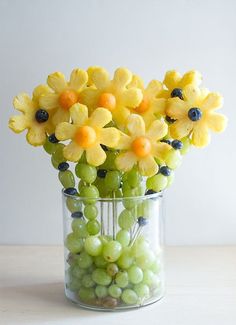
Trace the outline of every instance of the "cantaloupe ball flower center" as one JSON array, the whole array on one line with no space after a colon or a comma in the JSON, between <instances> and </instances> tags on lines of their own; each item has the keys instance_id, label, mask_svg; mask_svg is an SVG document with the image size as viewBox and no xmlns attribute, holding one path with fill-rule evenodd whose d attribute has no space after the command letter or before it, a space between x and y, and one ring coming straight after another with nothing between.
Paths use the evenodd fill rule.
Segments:
<instances>
[{"instance_id":1,"label":"cantaloupe ball flower center","mask_svg":"<svg viewBox=\"0 0 236 325\"><path fill-rule=\"evenodd\" d=\"M138 158L143 158L149 155L151 151L151 144L149 139L143 136L141 136L137 138L132 142L132 149L136 156L140 157Z\"/></svg>"},{"instance_id":2,"label":"cantaloupe ball flower center","mask_svg":"<svg viewBox=\"0 0 236 325\"><path fill-rule=\"evenodd\" d=\"M135 108L136 111L141 114L146 112L149 108L149 100L144 98L140 104L140 105Z\"/></svg>"},{"instance_id":3,"label":"cantaloupe ball flower center","mask_svg":"<svg viewBox=\"0 0 236 325\"><path fill-rule=\"evenodd\" d=\"M73 105L78 102L78 94L73 90L64 90L59 97L59 102L61 107L66 110L70 110L68 109Z\"/></svg>"},{"instance_id":4,"label":"cantaloupe ball flower center","mask_svg":"<svg viewBox=\"0 0 236 325\"><path fill-rule=\"evenodd\" d=\"M101 107L107 108L107 109L111 111L115 109L116 105L116 100L115 96L111 93L102 93L99 98L98 106Z\"/></svg>"},{"instance_id":5,"label":"cantaloupe ball flower center","mask_svg":"<svg viewBox=\"0 0 236 325\"><path fill-rule=\"evenodd\" d=\"M88 148L94 144L96 140L96 133L94 129L92 127L88 126L83 126L79 128L75 136L75 140L83 149Z\"/></svg>"}]
</instances>

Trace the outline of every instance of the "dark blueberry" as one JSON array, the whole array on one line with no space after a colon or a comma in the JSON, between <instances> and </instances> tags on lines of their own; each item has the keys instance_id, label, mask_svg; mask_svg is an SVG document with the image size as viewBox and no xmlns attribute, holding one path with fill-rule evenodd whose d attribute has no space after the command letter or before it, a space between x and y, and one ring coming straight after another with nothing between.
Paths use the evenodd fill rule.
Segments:
<instances>
[{"instance_id":1,"label":"dark blueberry","mask_svg":"<svg viewBox=\"0 0 236 325\"><path fill-rule=\"evenodd\" d=\"M49 115L47 111L42 109L40 109L36 111L35 115L35 119L36 119L38 123L43 123L47 121L49 117Z\"/></svg>"},{"instance_id":2,"label":"dark blueberry","mask_svg":"<svg viewBox=\"0 0 236 325\"><path fill-rule=\"evenodd\" d=\"M105 178L106 174L107 174L107 170L103 169L98 169L97 172L97 176L100 178Z\"/></svg>"},{"instance_id":3,"label":"dark blueberry","mask_svg":"<svg viewBox=\"0 0 236 325\"><path fill-rule=\"evenodd\" d=\"M171 140L165 139L161 140L160 142L166 143L170 145L171 145Z\"/></svg>"},{"instance_id":4,"label":"dark blueberry","mask_svg":"<svg viewBox=\"0 0 236 325\"><path fill-rule=\"evenodd\" d=\"M73 212L71 215L72 218L83 218L83 213L80 211L76 211L78 212Z\"/></svg>"},{"instance_id":5,"label":"dark blueberry","mask_svg":"<svg viewBox=\"0 0 236 325\"><path fill-rule=\"evenodd\" d=\"M189 119L192 121L197 121L201 119L202 115L202 113L200 109L195 107L194 107L190 109L189 108L188 115Z\"/></svg>"},{"instance_id":6,"label":"dark blueberry","mask_svg":"<svg viewBox=\"0 0 236 325\"><path fill-rule=\"evenodd\" d=\"M175 150L179 150L182 149L183 145L183 143L179 140L173 140L171 144L172 146Z\"/></svg>"},{"instance_id":7,"label":"dark blueberry","mask_svg":"<svg viewBox=\"0 0 236 325\"><path fill-rule=\"evenodd\" d=\"M101 144L101 146L104 151L108 151L108 149L105 145Z\"/></svg>"},{"instance_id":8,"label":"dark blueberry","mask_svg":"<svg viewBox=\"0 0 236 325\"><path fill-rule=\"evenodd\" d=\"M50 135L49 136L48 138L49 142L54 143L58 143L59 141L56 137L54 133Z\"/></svg>"},{"instance_id":9,"label":"dark blueberry","mask_svg":"<svg viewBox=\"0 0 236 325\"><path fill-rule=\"evenodd\" d=\"M69 167L69 164L66 162L61 162L58 166L58 170L62 171L66 171Z\"/></svg>"},{"instance_id":10,"label":"dark blueberry","mask_svg":"<svg viewBox=\"0 0 236 325\"><path fill-rule=\"evenodd\" d=\"M171 94L172 99L174 97L178 97L182 100L183 100L183 96L182 89L178 88L174 88L171 93Z\"/></svg>"},{"instance_id":11,"label":"dark blueberry","mask_svg":"<svg viewBox=\"0 0 236 325\"><path fill-rule=\"evenodd\" d=\"M138 223L140 227L144 226L148 223L147 219L141 216L141 217L138 218Z\"/></svg>"},{"instance_id":12,"label":"dark blueberry","mask_svg":"<svg viewBox=\"0 0 236 325\"><path fill-rule=\"evenodd\" d=\"M167 122L171 124L175 122L177 120L170 118L172 117L166 116L166 118L165 118Z\"/></svg>"},{"instance_id":13,"label":"dark blueberry","mask_svg":"<svg viewBox=\"0 0 236 325\"><path fill-rule=\"evenodd\" d=\"M71 195L77 195L78 193L76 189L71 187L67 188L64 190L65 195L66 194Z\"/></svg>"},{"instance_id":14,"label":"dark blueberry","mask_svg":"<svg viewBox=\"0 0 236 325\"><path fill-rule=\"evenodd\" d=\"M170 168L166 166L161 166L163 167L160 167L159 171L162 175L166 176L170 176L171 173L171 169Z\"/></svg>"},{"instance_id":15,"label":"dark blueberry","mask_svg":"<svg viewBox=\"0 0 236 325\"><path fill-rule=\"evenodd\" d=\"M150 189L146 191L145 195L150 195L158 193L157 192L151 189Z\"/></svg>"}]
</instances>

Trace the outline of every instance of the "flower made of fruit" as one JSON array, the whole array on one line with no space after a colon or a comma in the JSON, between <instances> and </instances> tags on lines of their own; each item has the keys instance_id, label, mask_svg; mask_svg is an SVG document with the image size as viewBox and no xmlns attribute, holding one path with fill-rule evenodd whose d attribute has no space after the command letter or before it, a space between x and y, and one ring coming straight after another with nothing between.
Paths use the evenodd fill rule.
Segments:
<instances>
[{"instance_id":1,"label":"flower made of fruit","mask_svg":"<svg viewBox=\"0 0 236 325\"><path fill-rule=\"evenodd\" d=\"M106 154L100 144L113 148L118 144L120 133L115 127L103 127L106 125L112 120L112 114L106 109L100 107L93 111L90 117L88 117L88 108L84 105L77 103L70 108L70 114L73 123L63 122L56 127L55 135L58 140L73 140L63 149L63 154L66 159L70 161L77 162L81 157L84 151L86 152L86 157L87 161L90 165L97 166L101 165L106 160Z\"/></svg>"},{"instance_id":2,"label":"flower made of fruit","mask_svg":"<svg viewBox=\"0 0 236 325\"><path fill-rule=\"evenodd\" d=\"M9 120L9 126L16 134L28 129L26 137L27 141L32 145L36 146L43 145L46 139L47 134L53 133L54 129L52 123L52 119L54 110L48 111L44 108L39 105L39 98L44 95L50 94L50 89L46 86L40 85L34 89L32 100L26 93L22 93L15 97L13 103L14 108L22 113L21 115L12 116Z\"/></svg>"},{"instance_id":3,"label":"flower made of fruit","mask_svg":"<svg viewBox=\"0 0 236 325\"><path fill-rule=\"evenodd\" d=\"M58 72L49 75L47 79L47 83L49 87L53 90L53 92L41 97L40 98L40 105L47 110L56 109L55 115L53 117L53 121L54 125L63 122L69 122L70 116L69 109L76 103L80 101L80 93L86 85L88 79L87 72L81 69L74 69L71 74L69 82L66 81L65 77L62 73Z\"/></svg>"},{"instance_id":4,"label":"flower made of fruit","mask_svg":"<svg viewBox=\"0 0 236 325\"><path fill-rule=\"evenodd\" d=\"M183 100L177 97L169 100L167 110L167 114L172 118L176 120L170 127L170 133L173 138L177 139L181 139L187 136L191 137L191 143L197 147L205 147L210 141L209 129L215 132L221 132L225 129L227 121L226 117L223 115L215 112L215 110L221 108L224 99L217 93L210 93L205 89L201 89L195 86L189 85L183 90Z\"/></svg>"},{"instance_id":5,"label":"flower made of fruit","mask_svg":"<svg viewBox=\"0 0 236 325\"><path fill-rule=\"evenodd\" d=\"M91 86L85 89L81 94L81 98L83 103L87 105L92 112L96 107L105 107L112 113L113 119L118 126L122 128L126 120L130 113L130 109L137 107L141 102L143 97L142 92L140 89L133 87L128 89L127 87L130 83L132 79L132 73L128 69L124 68L119 68L115 71L113 80L110 80L108 72L104 69L100 67L91 67L88 69L89 83Z\"/></svg>"},{"instance_id":6,"label":"flower made of fruit","mask_svg":"<svg viewBox=\"0 0 236 325\"><path fill-rule=\"evenodd\" d=\"M197 71L193 70L186 72L182 77L180 73L174 70L171 70L166 72L165 77L163 83L166 88L162 93L163 97L168 98L178 97L178 98L182 99L183 97L183 92L184 88L188 85L198 86L201 84L202 78L201 74Z\"/></svg>"},{"instance_id":7,"label":"flower made of fruit","mask_svg":"<svg viewBox=\"0 0 236 325\"><path fill-rule=\"evenodd\" d=\"M127 133L129 134L122 133L118 144L116 148L121 150L121 152L116 159L116 164L118 169L125 172L131 170L136 163L140 172L143 176L152 176L158 172L159 167L155 160L157 158L163 161L167 153L171 148L168 144L158 141L161 139L167 134L168 130L167 124L163 121L159 120L155 120L146 131L145 124L143 118L139 115L135 114L131 114L128 119L127 124Z\"/></svg>"},{"instance_id":8,"label":"flower made of fruit","mask_svg":"<svg viewBox=\"0 0 236 325\"><path fill-rule=\"evenodd\" d=\"M159 118L165 115L166 98L161 98L163 91L163 86L161 82L156 80L151 81L145 89L142 79L138 75L134 75L131 82L128 87L137 87L141 89L143 94L143 98L140 104L133 109L133 112L142 116L144 120L147 127L157 118Z\"/></svg>"}]
</instances>

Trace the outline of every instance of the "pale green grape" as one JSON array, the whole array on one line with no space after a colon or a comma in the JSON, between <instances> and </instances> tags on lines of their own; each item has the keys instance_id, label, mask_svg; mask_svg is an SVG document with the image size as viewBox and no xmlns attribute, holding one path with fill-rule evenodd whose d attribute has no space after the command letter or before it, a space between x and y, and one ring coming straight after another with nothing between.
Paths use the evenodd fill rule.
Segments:
<instances>
[{"instance_id":1,"label":"pale green grape","mask_svg":"<svg viewBox=\"0 0 236 325\"><path fill-rule=\"evenodd\" d=\"M166 165L172 169L176 169L181 163L182 158L180 153L179 150L173 150L175 149L171 150L167 153L167 155L165 161Z\"/></svg>"},{"instance_id":2,"label":"pale green grape","mask_svg":"<svg viewBox=\"0 0 236 325\"><path fill-rule=\"evenodd\" d=\"M125 247L129 245L130 241L130 232L124 229L119 230L116 236L116 240L123 246L121 247Z\"/></svg>"},{"instance_id":3,"label":"pale green grape","mask_svg":"<svg viewBox=\"0 0 236 325\"><path fill-rule=\"evenodd\" d=\"M108 261L109 262L115 262L120 256L122 251L122 247L120 243L118 241L114 241L112 240L105 244L103 250L103 255L104 259Z\"/></svg>"},{"instance_id":4,"label":"pale green grape","mask_svg":"<svg viewBox=\"0 0 236 325\"><path fill-rule=\"evenodd\" d=\"M125 271L119 271L116 275L115 280L116 284L120 287L123 288L127 287L127 286L129 282L128 273Z\"/></svg>"},{"instance_id":5,"label":"pale green grape","mask_svg":"<svg viewBox=\"0 0 236 325\"><path fill-rule=\"evenodd\" d=\"M80 268L89 268L93 263L92 257L85 252L82 252L78 257L77 263Z\"/></svg>"},{"instance_id":6,"label":"pale green grape","mask_svg":"<svg viewBox=\"0 0 236 325\"><path fill-rule=\"evenodd\" d=\"M65 245L68 249L70 252L75 254L81 252L83 247L83 241L77 237L75 233L70 233L69 235L68 233L66 240Z\"/></svg>"},{"instance_id":7,"label":"pale green grape","mask_svg":"<svg viewBox=\"0 0 236 325\"><path fill-rule=\"evenodd\" d=\"M86 227L86 223L84 219L74 219L71 224L71 226L74 233L75 231L76 236L80 238L84 238L88 235Z\"/></svg>"},{"instance_id":8,"label":"pale green grape","mask_svg":"<svg viewBox=\"0 0 236 325\"><path fill-rule=\"evenodd\" d=\"M149 287L145 284L141 283L134 285L134 290L138 296L138 297L143 299L144 298L148 298L150 296L150 292Z\"/></svg>"},{"instance_id":9,"label":"pale green grape","mask_svg":"<svg viewBox=\"0 0 236 325\"><path fill-rule=\"evenodd\" d=\"M106 286L97 285L95 289L95 292L98 298L105 298L108 294L108 290Z\"/></svg>"},{"instance_id":10,"label":"pale green grape","mask_svg":"<svg viewBox=\"0 0 236 325\"><path fill-rule=\"evenodd\" d=\"M113 170L117 170L117 168L115 164L115 160L118 154L118 152L114 151L107 151L106 154L107 158L106 156L106 162L105 160L104 164L99 167L100 169Z\"/></svg>"},{"instance_id":11,"label":"pale green grape","mask_svg":"<svg viewBox=\"0 0 236 325\"><path fill-rule=\"evenodd\" d=\"M101 240L97 237L93 236L90 236L86 238L84 245L85 250L89 255L93 256L97 256L101 254L102 250L102 244Z\"/></svg>"},{"instance_id":12,"label":"pale green grape","mask_svg":"<svg viewBox=\"0 0 236 325\"><path fill-rule=\"evenodd\" d=\"M92 300L96 298L95 293L93 288L89 288L81 287L79 291L79 298L83 301L87 302Z\"/></svg>"},{"instance_id":13,"label":"pale green grape","mask_svg":"<svg viewBox=\"0 0 236 325\"><path fill-rule=\"evenodd\" d=\"M114 192L115 196L115 198L122 198L123 197L122 192L122 191L123 190L119 189Z\"/></svg>"},{"instance_id":14,"label":"pale green grape","mask_svg":"<svg viewBox=\"0 0 236 325\"><path fill-rule=\"evenodd\" d=\"M119 269L117 265L114 263L109 263L107 267L107 269L106 269L108 274L113 277L114 276L118 273Z\"/></svg>"},{"instance_id":15,"label":"pale green grape","mask_svg":"<svg viewBox=\"0 0 236 325\"><path fill-rule=\"evenodd\" d=\"M99 268L106 268L107 266L107 262L102 255L98 255L100 256L96 256L94 259L94 264Z\"/></svg>"},{"instance_id":16,"label":"pale green grape","mask_svg":"<svg viewBox=\"0 0 236 325\"><path fill-rule=\"evenodd\" d=\"M78 163L75 168L75 172L77 176L78 177L83 181L90 184L94 182L95 181L97 176L97 172L96 168L87 164Z\"/></svg>"},{"instance_id":17,"label":"pale green grape","mask_svg":"<svg viewBox=\"0 0 236 325\"><path fill-rule=\"evenodd\" d=\"M87 288L92 288L95 284L95 283L92 278L91 274L85 274L83 277L81 282L84 287Z\"/></svg>"},{"instance_id":18,"label":"pale green grape","mask_svg":"<svg viewBox=\"0 0 236 325\"><path fill-rule=\"evenodd\" d=\"M144 254L139 255L136 259L136 263L140 268L144 270L149 268L153 263L155 259L155 255L154 254L151 250L147 250Z\"/></svg>"},{"instance_id":19,"label":"pale green grape","mask_svg":"<svg viewBox=\"0 0 236 325\"><path fill-rule=\"evenodd\" d=\"M161 280L159 276L158 275L154 275L152 284L152 288L159 288L161 284Z\"/></svg>"},{"instance_id":20,"label":"pale green grape","mask_svg":"<svg viewBox=\"0 0 236 325\"><path fill-rule=\"evenodd\" d=\"M138 266L135 265L131 266L128 270L128 276L131 283L136 284L140 283L143 279L143 274L142 270Z\"/></svg>"},{"instance_id":21,"label":"pale green grape","mask_svg":"<svg viewBox=\"0 0 236 325\"><path fill-rule=\"evenodd\" d=\"M72 189L75 185L75 181L73 173L69 170L65 170L67 171L60 171L58 175L60 181L63 187L66 188L72 187Z\"/></svg>"},{"instance_id":22,"label":"pale green grape","mask_svg":"<svg viewBox=\"0 0 236 325\"><path fill-rule=\"evenodd\" d=\"M147 241L143 236L139 236L139 237L135 242L132 247L132 254L136 257L137 257L144 254L150 249L149 246L149 245Z\"/></svg>"},{"instance_id":23,"label":"pale green grape","mask_svg":"<svg viewBox=\"0 0 236 325\"><path fill-rule=\"evenodd\" d=\"M84 209L84 214L87 219L91 220L96 219L96 218L98 214L98 210L96 206L97 205L86 205Z\"/></svg>"},{"instance_id":24,"label":"pale green grape","mask_svg":"<svg viewBox=\"0 0 236 325\"><path fill-rule=\"evenodd\" d=\"M131 289L125 289L122 293L121 298L124 303L129 305L136 304L138 300L138 297L135 291Z\"/></svg>"},{"instance_id":25,"label":"pale green grape","mask_svg":"<svg viewBox=\"0 0 236 325\"><path fill-rule=\"evenodd\" d=\"M71 197L67 197L66 202L66 203L68 209L71 213L79 211L81 211L82 204L81 203L79 200Z\"/></svg>"},{"instance_id":26,"label":"pale green grape","mask_svg":"<svg viewBox=\"0 0 236 325\"><path fill-rule=\"evenodd\" d=\"M78 279L82 279L86 272L85 269L82 269L76 265L74 265L71 270L71 274Z\"/></svg>"},{"instance_id":27,"label":"pale green grape","mask_svg":"<svg viewBox=\"0 0 236 325\"><path fill-rule=\"evenodd\" d=\"M84 198L85 198L84 201L85 204L95 204L96 202L96 200L99 196L99 192L97 188L93 185L89 185L91 186L85 186L81 189L80 194L81 197Z\"/></svg>"},{"instance_id":28,"label":"pale green grape","mask_svg":"<svg viewBox=\"0 0 236 325\"><path fill-rule=\"evenodd\" d=\"M158 174L153 176L149 178L148 177L146 184L148 189L151 189L155 191L155 192L159 192L165 189L168 183L168 177L165 176L161 174Z\"/></svg>"},{"instance_id":29,"label":"pale green grape","mask_svg":"<svg viewBox=\"0 0 236 325\"><path fill-rule=\"evenodd\" d=\"M68 289L74 292L76 292L80 289L82 285L80 281L77 279L75 278L71 280L67 285Z\"/></svg>"},{"instance_id":30,"label":"pale green grape","mask_svg":"<svg viewBox=\"0 0 236 325\"><path fill-rule=\"evenodd\" d=\"M181 141L183 145L182 149L180 151L181 154L183 155L187 154L190 148L190 139L187 137L183 138L182 137Z\"/></svg>"},{"instance_id":31,"label":"pale green grape","mask_svg":"<svg viewBox=\"0 0 236 325\"><path fill-rule=\"evenodd\" d=\"M55 149L55 150L52 154L51 161L54 167L55 168L57 169L59 164L62 162L64 162L66 160L63 154L63 150L65 146L64 144L58 143L57 142Z\"/></svg>"},{"instance_id":32,"label":"pale green grape","mask_svg":"<svg viewBox=\"0 0 236 325\"><path fill-rule=\"evenodd\" d=\"M129 185L131 188L135 188L138 187L141 181L141 177L137 169L135 168L133 169L127 173L127 181Z\"/></svg>"},{"instance_id":33,"label":"pale green grape","mask_svg":"<svg viewBox=\"0 0 236 325\"><path fill-rule=\"evenodd\" d=\"M115 298L119 298L121 296L122 292L121 288L115 284L111 285L108 289L108 292L111 297Z\"/></svg>"},{"instance_id":34,"label":"pale green grape","mask_svg":"<svg viewBox=\"0 0 236 325\"><path fill-rule=\"evenodd\" d=\"M150 270L157 274L160 272L161 268L161 264L160 260L155 260L157 261L153 261L155 262L151 265Z\"/></svg>"},{"instance_id":35,"label":"pale green grape","mask_svg":"<svg viewBox=\"0 0 236 325\"><path fill-rule=\"evenodd\" d=\"M132 214L129 210L125 209L126 210L123 210L120 214L118 218L118 222L119 226L123 229L129 230L133 225L135 220L134 219L134 218Z\"/></svg>"},{"instance_id":36,"label":"pale green grape","mask_svg":"<svg viewBox=\"0 0 236 325\"><path fill-rule=\"evenodd\" d=\"M98 268L93 271L92 276L93 281L100 285L102 285L106 286L110 284L112 280L112 277L109 275L107 273L104 269L100 268Z\"/></svg>"},{"instance_id":37,"label":"pale green grape","mask_svg":"<svg viewBox=\"0 0 236 325\"><path fill-rule=\"evenodd\" d=\"M49 154L53 154L55 151L57 147L57 144L56 143L52 143L48 140L48 136L43 146L45 151Z\"/></svg>"},{"instance_id":38,"label":"pale green grape","mask_svg":"<svg viewBox=\"0 0 236 325\"><path fill-rule=\"evenodd\" d=\"M106 188L109 192L116 191L118 188L119 190L121 179L120 172L116 171L108 171L106 174L105 178L105 182L104 184Z\"/></svg>"},{"instance_id":39,"label":"pale green grape","mask_svg":"<svg viewBox=\"0 0 236 325\"><path fill-rule=\"evenodd\" d=\"M144 270L143 273L143 280L142 282L150 287L152 284L154 280L154 274L151 270L147 269L148 270Z\"/></svg>"},{"instance_id":40,"label":"pale green grape","mask_svg":"<svg viewBox=\"0 0 236 325\"><path fill-rule=\"evenodd\" d=\"M101 227L100 223L96 220L91 220L87 222L86 228L88 232L90 235L94 235L98 234L101 228Z\"/></svg>"},{"instance_id":41,"label":"pale green grape","mask_svg":"<svg viewBox=\"0 0 236 325\"><path fill-rule=\"evenodd\" d=\"M127 247L123 249L122 253L117 262L117 263L120 268L127 269L132 265L134 261L134 257L132 256L132 252L131 248Z\"/></svg>"}]
</instances>

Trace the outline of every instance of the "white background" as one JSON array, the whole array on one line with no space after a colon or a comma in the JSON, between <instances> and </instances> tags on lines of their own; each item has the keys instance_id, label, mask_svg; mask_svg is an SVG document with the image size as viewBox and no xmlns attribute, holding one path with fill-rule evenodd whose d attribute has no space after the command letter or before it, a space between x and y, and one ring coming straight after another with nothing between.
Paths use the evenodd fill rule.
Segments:
<instances>
[{"instance_id":1,"label":"white background","mask_svg":"<svg viewBox=\"0 0 236 325\"><path fill-rule=\"evenodd\" d=\"M57 177L57 172L51 167L49 158L40 147L36 149L26 144L24 134L17 136L7 128L8 117L13 114L12 97L22 91L31 92L34 86L45 81L48 74L55 71L63 71L68 77L71 70L76 67L86 68L91 65L103 65L112 73L117 66L125 66L142 76L146 82L153 78L162 79L166 70L175 68L182 73L194 68L202 72L205 86L212 90L221 92L225 98L224 112L229 118L229 126L223 135L214 135L211 145L203 150L193 149L177 172L175 182L166 194L166 236L168 244L236 244L236 201L235 197L236 139L236 36L236 1L232 0L171 1L137 0L88 0L52 1L44 0L33 1L0 0L0 101L1 105L0 120L1 149L0 154L0 197L1 203L0 244L57 244L62 242L62 224L60 187Z\"/></svg>"}]
</instances>

